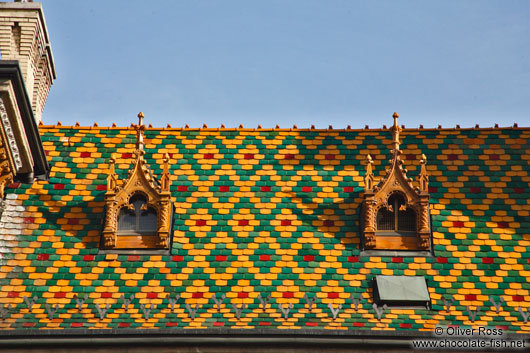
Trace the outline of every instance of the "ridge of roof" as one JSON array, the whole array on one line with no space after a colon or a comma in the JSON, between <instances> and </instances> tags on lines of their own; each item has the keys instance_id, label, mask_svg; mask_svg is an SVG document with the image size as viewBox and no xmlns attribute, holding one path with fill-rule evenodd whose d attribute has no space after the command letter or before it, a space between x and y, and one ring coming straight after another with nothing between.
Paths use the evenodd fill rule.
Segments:
<instances>
[{"instance_id":1,"label":"ridge of roof","mask_svg":"<svg viewBox=\"0 0 530 353\"><path fill-rule=\"evenodd\" d=\"M241 128L237 127L233 128L219 127L215 128L205 127L156 127L148 126L145 130L162 131L205 131L209 132L226 131L239 131L244 132L265 131L299 131L304 132L308 131L313 132L337 132L342 131L355 132L378 131L390 131L386 126L378 128L336 128L280 128ZM485 131L500 130L521 130L530 129L530 126L519 126L515 124L512 126L480 127L476 126L467 128L455 127L450 127L444 128L440 126L436 128L425 128L421 126L414 128L408 128L402 125L403 131L460 131L481 130ZM58 124L44 125L46 124L39 124L39 128L69 128L84 129L115 130L134 129L134 126L99 126L96 122L93 126L71 125L62 125L59 121Z\"/></svg>"}]
</instances>

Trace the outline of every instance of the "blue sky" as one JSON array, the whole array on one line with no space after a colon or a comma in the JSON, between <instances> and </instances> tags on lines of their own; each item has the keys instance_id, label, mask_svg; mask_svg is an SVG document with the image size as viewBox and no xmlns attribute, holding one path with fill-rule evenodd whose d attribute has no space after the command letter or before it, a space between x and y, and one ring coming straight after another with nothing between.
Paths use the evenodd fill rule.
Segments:
<instances>
[{"instance_id":1,"label":"blue sky","mask_svg":"<svg viewBox=\"0 0 530 353\"><path fill-rule=\"evenodd\" d=\"M381 1L318 1L304 0L268 1L164 1L42 0L55 59L57 78L52 87L43 115L44 123L72 123L129 126L140 110L146 114L146 122L158 126L218 126L273 127L310 126L343 128L349 125L355 128L391 125L394 110L400 114L400 122L408 127L463 126L511 126L515 121L521 126L530 126L530 2L525 0Z\"/></svg>"}]
</instances>

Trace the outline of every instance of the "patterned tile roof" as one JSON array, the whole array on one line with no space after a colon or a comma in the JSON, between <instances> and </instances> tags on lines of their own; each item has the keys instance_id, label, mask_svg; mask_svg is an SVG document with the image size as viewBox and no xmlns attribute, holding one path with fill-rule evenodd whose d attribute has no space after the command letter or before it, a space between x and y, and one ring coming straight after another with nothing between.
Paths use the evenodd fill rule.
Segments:
<instances>
[{"instance_id":1,"label":"patterned tile roof","mask_svg":"<svg viewBox=\"0 0 530 353\"><path fill-rule=\"evenodd\" d=\"M434 256L363 256L360 251L360 215L366 154L373 155L375 176L383 176L390 155L391 133L385 130L239 129L147 129L145 133L146 158L154 175L160 175L163 154L170 153L171 195L174 205L172 245L165 255L145 252L122 254L101 252L100 243L103 225L105 185L110 155L116 153L116 170L121 179L127 177L137 136L132 128L41 126L41 138L52 169L49 182L37 181L33 185L13 184L7 190L6 208L0 220L0 279L1 329L21 330L93 328L97 329L146 328L197 329L234 328L431 331L437 325L490 326L516 332L529 333L530 293L530 187L530 128L456 129L406 129L401 133L403 157L409 176L418 176L420 153L426 154L430 185ZM376 275L426 276L433 308L373 308L372 278Z\"/></svg>"}]
</instances>

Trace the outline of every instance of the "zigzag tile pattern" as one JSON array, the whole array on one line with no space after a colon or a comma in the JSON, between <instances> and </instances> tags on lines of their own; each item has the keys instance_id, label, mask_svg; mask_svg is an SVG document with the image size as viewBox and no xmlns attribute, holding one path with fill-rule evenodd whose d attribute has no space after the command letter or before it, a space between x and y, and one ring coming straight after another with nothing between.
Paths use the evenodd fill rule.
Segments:
<instances>
[{"instance_id":1,"label":"zigzag tile pattern","mask_svg":"<svg viewBox=\"0 0 530 353\"><path fill-rule=\"evenodd\" d=\"M171 158L171 193L174 204L172 245L167 254L140 253L136 254L102 253L99 249L103 218L106 177L111 153L117 154L117 172L122 180L131 166L136 134L132 128L116 128L43 126L40 133L52 170L49 182L38 181L31 185L12 184L7 190L5 210L0 221L0 328L11 330L97 328L238 328L431 331L436 325L490 326L516 332L529 332L530 278L530 128L403 130L401 148L409 177L418 175L420 153L426 154L430 183L434 257L370 257L360 254L360 215L366 154L373 155L375 176L383 176L390 156L391 132L380 130L354 130L146 129L146 158L155 176L161 174L161 157L168 152ZM432 310L422 309L373 308L371 279L377 274L426 276L432 301Z\"/></svg>"}]
</instances>

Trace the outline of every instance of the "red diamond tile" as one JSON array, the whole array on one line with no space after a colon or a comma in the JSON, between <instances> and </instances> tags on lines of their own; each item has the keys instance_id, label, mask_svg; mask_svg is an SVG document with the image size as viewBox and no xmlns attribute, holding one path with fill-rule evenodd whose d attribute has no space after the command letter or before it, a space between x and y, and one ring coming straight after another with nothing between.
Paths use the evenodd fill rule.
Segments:
<instances>
[{"instance_id":1,"label":"red diamond tile","mask_svg":"<svg viewBox=\"0 0 530 353\"><path fill-rule=\"evenodd\" d=\"M44 261L48 260L50 255L48 254L40 254L37 256L37 260Z\"/></svg>"}]
</instances>

